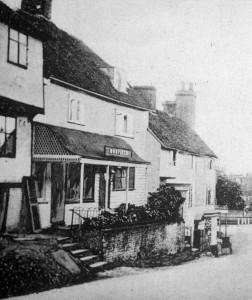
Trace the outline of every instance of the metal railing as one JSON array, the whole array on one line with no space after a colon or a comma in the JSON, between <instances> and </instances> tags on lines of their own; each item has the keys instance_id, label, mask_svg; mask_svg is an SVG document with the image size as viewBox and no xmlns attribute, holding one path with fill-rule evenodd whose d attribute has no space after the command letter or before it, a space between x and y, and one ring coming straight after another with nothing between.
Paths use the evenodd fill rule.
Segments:
<instances>
[{"instance_id":1,"label":"metal railing","mask_svg":"<svg viewBox=\"0 0 252 300\"><path fill-rule=\"evenodd\" d=\"M80 227L83 223L85 219L91 219L97 217L104 211L98 208L85 208L77 207L69 210L72 211L71 224L71 228L72 230L74 225L78 225Z\"/></svg>"}]
</instances>

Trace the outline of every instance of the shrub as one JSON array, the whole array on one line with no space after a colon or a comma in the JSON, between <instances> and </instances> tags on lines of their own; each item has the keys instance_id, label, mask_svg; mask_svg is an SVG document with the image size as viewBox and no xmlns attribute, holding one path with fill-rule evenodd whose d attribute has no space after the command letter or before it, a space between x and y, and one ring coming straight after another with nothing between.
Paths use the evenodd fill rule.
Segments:
<instances>
[{"instance_id":1,"label":"shrub","mask_svg":"<svg viewBox=\"0 0 252 300\"><path fill-rule=\"evenodd\" d=\"M159 188L157 192L150 194L147 205L143 206L136 206L132 204L128 204L128 208L126 211L126 205L122 204L117 208L113 211L103 211L100 216L95 218L89 219L90 218L85 219L82 228L83 230L90 229L117 228L115 227L129 226L146 223L155 222L167 222L169 223L180 222L183 220L179 213L179 210L185 199L181 197L181 193L174 188L167 185L164 185Z\"/></svg>"}]
</instances>

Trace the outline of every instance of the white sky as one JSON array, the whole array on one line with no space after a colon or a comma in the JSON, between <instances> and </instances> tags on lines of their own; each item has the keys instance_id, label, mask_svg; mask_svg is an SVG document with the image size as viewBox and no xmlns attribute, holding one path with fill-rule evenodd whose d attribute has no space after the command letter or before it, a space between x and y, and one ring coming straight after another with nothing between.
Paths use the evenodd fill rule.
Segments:
<instances>
[{"instance_id":1,"label":"white sky","mask_svg":"<svg viewBox=\"0 0 252 300\"><path fill-rule=\"evenodd\" d=\"M229 173L252 172L252 1L248 0L122 0L53 0L53 12L52 19L58 26L83 40L86 44L111 65L116 66L126 71L128 81L134 85L154 85L158 91L158 109L162 108L161 102L167 100L173 100L175 92L180 87L181 81L190 81L194 82L197 98L196 121L196 130L205 141L219 157Z\"/></svg>"}]
</instances>

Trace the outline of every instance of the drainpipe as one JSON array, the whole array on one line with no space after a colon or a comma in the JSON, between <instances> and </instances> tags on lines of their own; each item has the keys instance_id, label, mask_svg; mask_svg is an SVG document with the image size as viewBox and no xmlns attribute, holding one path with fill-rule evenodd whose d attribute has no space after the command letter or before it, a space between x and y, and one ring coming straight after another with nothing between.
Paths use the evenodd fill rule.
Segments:
<instances>
[{"instance_id":1,"label":"drainpipe","mask_svg":"<svg viewBox=\"0 0 252 300\"><path fill-rule=\"evenodd\" d=\"M129 167L127 167L127 172L126 187L126 212L128 209L128 197L129 183Z\"/></svg>"}]
</instances>

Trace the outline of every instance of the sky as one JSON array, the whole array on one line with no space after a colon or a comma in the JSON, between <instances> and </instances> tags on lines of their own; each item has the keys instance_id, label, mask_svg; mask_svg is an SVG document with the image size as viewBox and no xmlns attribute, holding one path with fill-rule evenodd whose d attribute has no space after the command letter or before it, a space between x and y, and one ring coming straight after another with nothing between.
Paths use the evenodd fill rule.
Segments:
<instances>
[{"instance_id":1,"label":"sky","mask_svg":"<svg viewBox=\"0 0 252 300\"><path fill-rule=\"evenodd\" d=\"M127 75L127 79L131 85L154 85L157 90L157 108L162 109L161 101L174 100L175 93L181 86L182 81L194 83L194 89L197 94L196 107L196 130L203 139L220 159L220 165L225 167L227 173L241 173L252 172L252 17L252 1L247 0L115 0L53 0L52 15L52 20L61 28L81 39L100 56L111 65L123 69ZM19 0L4 0L6 2Z\"/></svg>"}]
</instances>

